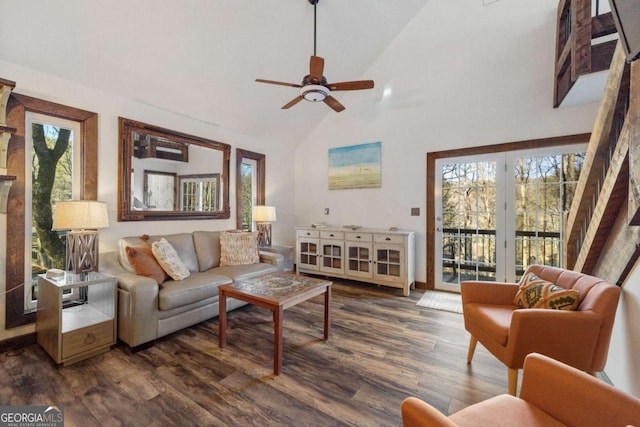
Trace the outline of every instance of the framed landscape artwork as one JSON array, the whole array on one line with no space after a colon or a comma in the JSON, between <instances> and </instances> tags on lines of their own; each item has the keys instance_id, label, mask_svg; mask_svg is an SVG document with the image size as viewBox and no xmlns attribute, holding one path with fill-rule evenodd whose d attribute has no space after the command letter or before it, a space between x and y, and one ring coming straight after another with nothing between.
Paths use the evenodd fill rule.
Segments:
<instances>
[{"instance_id":1,"label":"framed landscape artwork","mask_svg":"<svg viewBox=\"0 0 640 427\"><path fill-rule=\"evenodd\" d=\"M369 143L342 147L332 148L328 149L328 172L329 190L369 188L381 188L381 142Z\"/></svg>"}]
</instances>

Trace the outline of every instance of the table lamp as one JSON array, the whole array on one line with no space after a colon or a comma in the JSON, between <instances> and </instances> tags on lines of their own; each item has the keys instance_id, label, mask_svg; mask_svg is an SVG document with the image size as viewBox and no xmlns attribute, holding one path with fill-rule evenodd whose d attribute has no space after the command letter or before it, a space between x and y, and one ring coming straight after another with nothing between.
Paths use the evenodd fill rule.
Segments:
<instances>
[{"instance_id":1,"label":"table lamp","mask_svg":"<svg viewBox=\"0 0 640 427\"><path fill-rule=\"evenodd\" d=\"M257 229L259 233L258 238L258 242L259 246L271 246L271 223L276 221L276 208L272 206L258 205L254 207L253 214L253 219L256 223Z\"/></svg>"},{"instance_id":2,"label":"table lamp","mask_svg":"<svg viewBox=\"0 0 640 427\"><path fill-rule=\"evenodd\" d=\"M52 230L69 230L66 235L66 270L78 274L98 270L98 228L105 228L109 226L107 207L105 202L85 200L73 200L56 202Z\"/></svg>"}]
</instances>

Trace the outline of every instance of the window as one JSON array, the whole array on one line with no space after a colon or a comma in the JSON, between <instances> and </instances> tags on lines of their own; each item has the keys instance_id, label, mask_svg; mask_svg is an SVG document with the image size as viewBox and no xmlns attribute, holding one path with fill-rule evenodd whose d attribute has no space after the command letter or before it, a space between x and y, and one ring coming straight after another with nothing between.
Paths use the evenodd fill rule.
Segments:
<instances>
[{"instance_id":1,"label":"window","mask_svg":"<svg viewBox=\"0 0 640 427\"><path fill-rule=\"evenodd\" d=\"M435 287L456 291L460 281L467 280L516 281L530 264L562 266L563 219L570 206L584 158L585 145L561 147L443 159L435 163L439 172L436 178L440 196L436 201L437 246L443 249L435 254L438 259Z\"/></svg>"},{"instance_id":2,"label":"window","mask_svg":"<svg viewBox=\"0 0 640 427\"><path fill-rule=\"evenodd\" d=\"M25 175L25 187L32 190L25 193L25 201L25 285L24 298L26 311L35 309L37 304L37 277L51 268L65 269L65 255L66 231L51 231L56 202L64 200L76 199L80 197L80 161L80 123L36 113L27 113L25 129L25 164L31 166Z\"/></svg>"},{"instance_id":3,"label":"window","mask_svg":"<svg viewBox=\"0 0 640 427\"><path fill-rule=\"evenodd\" d=\"M7 174L17 176L8 199L6 249L13 256L6 256L5 327L8 329L35 322L35 310L25 310L25 283L30 286L31 270L25 275L25 260L31 260L31 243L26 237L32 230L25 226L25 219L30 218L31 212L27 216L26 189L25 181L30 175L31 162L25 157L26 138L20 136L14 140L15 135L27 135L26 115L30 112L42 114L53 117L63 118L79 124L82 137L81 141L75 140L81 146L77 153L82 153L79 163L75 165L80 177L78 199L97 200L97 139L98 117L96 113L19 94L13 92L7 104L7 125L17 129L9 144L7 156Z\"/></svg>"},{"instance_id":4,"label":"window","mask_svg":"<svg viewBox=\"0 0 640 427\"><path fill-rule=\"evenodd\" d=\"M254 230L252 218L253 206L265 204L265 155L244 150L236 149L236 192L237 228L242 230L249 231Z\"/></svg>"},{"instance_id":5,"label":"window","mask_svg":"<svg viewBox=\"0 0 640 427\"><path fill-rule=\"evenodd\" d=\"M580 152L585 150L591 134L570 135L427 153L426 186L427 190L426 213L426 257L427 283L453 291L457 290L459 282L470 274L491 280L515 280L526 265L533 261L544 264L562 265L562 212L568 210L575 186L575 178L570 174L581 169Z\"/></svg>"}]
</instances>

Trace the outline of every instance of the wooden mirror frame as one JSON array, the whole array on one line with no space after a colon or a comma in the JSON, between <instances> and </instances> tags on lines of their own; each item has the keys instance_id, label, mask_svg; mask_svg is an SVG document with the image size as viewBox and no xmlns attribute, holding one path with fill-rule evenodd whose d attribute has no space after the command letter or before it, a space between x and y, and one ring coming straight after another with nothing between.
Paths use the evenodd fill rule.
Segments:
<instances>
[{"instance_id":1,"label":"wooden mirror frame","mask_svg":"<svg viewBox=\"0 0 640 427\"><path fill-rule=\"evenodd\" d=\"M242 167L243 159L251 159L256 161L257 167L257 184L256 205L265 205L265 179L266 173L265 169L266 165L266 156L263 154L237 148L236 151L236 229L242 229Z\"/></svg>"},{"instance_id":2,"label":"wooden mirror frame","mask_svg":"<svg viewBox=\"0 0 640 427\"><path fill-rule=\"evenodd\" d=\"M80 123L82 136L81 149L82 154L81 163L82 185L80 191L80 199L97 200L98 138L98 115L95 113L14 93L9 98L7 110L7 124L16 129L10 140L8 150L7 173L16 177L9 194L7 214L6 269L6 300L5 325L7 329L35 322L36 311L25 312L23 287L25 283L25 175L26 171L25 158L25 113L30 112L54 116Z\"/></svg>"},{"instance_id":3,"label":"wooden mirror frame","mask_svg":"<svg viewBox=\"0 0 640 427\"><path fill-rule=\"evenodd\" d=\"M125 118L119 117L119 148L118 217L118 221L169 220L216 219L230 219L229 187L229 171L231 147L227 144L194 136ZM153 135L179 142L221 151L223 156L221 176L222 186L222 209L214 212L172 211L137 210L133 209L130 202L132 161L134 146L132 135L133 131L141 133Z\"/></svg>"}]
</instances>

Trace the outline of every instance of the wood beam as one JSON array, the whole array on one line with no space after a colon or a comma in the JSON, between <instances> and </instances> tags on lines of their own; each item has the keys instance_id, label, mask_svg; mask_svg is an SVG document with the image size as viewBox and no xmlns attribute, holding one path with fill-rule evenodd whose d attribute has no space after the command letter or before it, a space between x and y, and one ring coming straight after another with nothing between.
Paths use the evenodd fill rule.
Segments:
<instances>
[{"instance_id":1,"label":"wood beam","mask_svg":"<svg viewBox=\"0 0 640 427\"><path fill-rule=\"evenodd\" d=\"M609 148L609 136L622 83L626 64L624 51L618 43L613 59L608 79L598 113L596 117L580 179L578 183L565 228L565 267L574 268L579 250L577 246L581 240L590 212L594 207L593 202L599 190L599 185L608 156L607 152Z\"/></svg>"},{"instance_id":2,"label":"wood beam","mask_svg":"<svg viewBox=\"0 0 640 427\"><path fill-rule=\"evenodd\" d=\"M598 260L605 252L605 243L627 197L629 170L628 166L629 128L628 123L624 128L613 155L604 180L590 221L573 269L587 274L591 274L594 266ZM619 257L619 252L614 255Z\"/></svg>"},{"instance_id":3,"label":"wood beam","mask_svg":"<svg viewBox=\"0 0 640 427\"><path fill-rule=\"evenodd\" d=\"M640 60L632 63L631 70L630 95L630 103L626 118L629 122L629 167L632 172L630 175L629 190L629 207L628 212L630 220L630 225L640 225L640 171L640 141Z\"/></svg>"}]
</instances>

